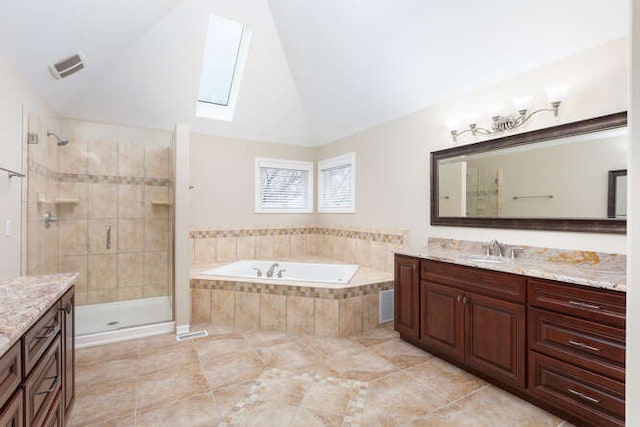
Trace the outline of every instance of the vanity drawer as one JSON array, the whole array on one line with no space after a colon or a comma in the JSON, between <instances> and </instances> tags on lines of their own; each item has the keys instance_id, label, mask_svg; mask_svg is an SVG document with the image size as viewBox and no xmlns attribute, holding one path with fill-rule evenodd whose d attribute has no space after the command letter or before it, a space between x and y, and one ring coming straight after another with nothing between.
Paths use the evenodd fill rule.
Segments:
<instances>
[{"instance_id":1,"label":"vanity drawer","mask_svg":"<svg viewBox=\"0 0 640 427\"><path fill-rule=\"evenodd\" d=\"M27 425L41 425L49 413L60 394L62 379L62 354L61 339L58 334L53 343L28 377L24 384L25 402L25 419Z\"/></svg>"},{"instance_id":2,"label":"vanity drawer","mask_svg":"<svg viewBox=\"0 0 640 427\"><path fill-rule=\"evenodd\" d=\"M59 303L57 302L27 331L23 337L24 359L24 367L25 377L31 370L45 352L60 330L61 325L59 313Z\"/></svg>"},{"instance_id":3,"label":"vanity drawer","mask_svg":"<svg viewBox=\"0 0 640 427\"><path fill-rule=\"evenodd\" d=\"M526 278L523 276L500 272L495 272L487 270L459 265L433 261L421 261L421 279L437 283L455 287L476 293L508 301L519 303L526 303Z\"/></svg>"},{"instance_id":4,"label":"vanity drawer","mask_svg":"<svg viewBox=\"0 0 640 427\"><path fill-rule=\"evenodd\" d=\"M528 315L528 325L529 349L533 350L555 357L564 361L616 379L625 382L625 331L620 329L540 309L530 308Z\"/></svg>"},{"instance_id":5,"label":"vanity drawer","mask_svg":"<svg viewBox=\"0 0 640 427\"><path fill-rule=\"evenodd\" d=\"M625 328L626 308L626 294L619 292L601 290L536 279L529 279L528 301L530 305L555 311L589 320L610 324L621 328Z\"/></svg>"},{"instance_id":6,"label":"vanity drawer","mask_svg":"<svg viewBox=\"0 0 640 427\"><path fill-rule=\"evenodd\" d=\"M623 383L605 377L540 354L529 352L529 389L531 394L558 408L568 412L584 420L591 425L624 425L625 403L625 388Z\"/></svg>"},{"instance_id":7,"label":"vanity drawer","mask_svg":"<svg viewBox=\"0 0 640 427\"><path fill-rule=\"evenodd\" d=\"M5 402L7 402L16 389L20 384L22 380L22 371L21 350L20 341L19 341L5 353L0 360L0 410Z\"/></svg>"}]
</instances>

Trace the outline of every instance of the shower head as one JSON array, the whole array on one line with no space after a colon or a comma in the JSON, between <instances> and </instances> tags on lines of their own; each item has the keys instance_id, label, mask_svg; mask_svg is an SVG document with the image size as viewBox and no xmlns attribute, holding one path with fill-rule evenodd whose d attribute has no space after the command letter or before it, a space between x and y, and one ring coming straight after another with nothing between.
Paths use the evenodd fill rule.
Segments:
<instances>
[{"instance_id":1,"label":"shower head","mask_svg":"<svg viewBox=\"0 0 640 427\"><path fill-rule=\"evenodd\" d=\"M51 131L47 131L47 136L54 136L57 140L57 145L59 146L63 146L68 144L69 142L69 140L64 138L62 138L55 133Z\"/></svg>"}]
</instances>

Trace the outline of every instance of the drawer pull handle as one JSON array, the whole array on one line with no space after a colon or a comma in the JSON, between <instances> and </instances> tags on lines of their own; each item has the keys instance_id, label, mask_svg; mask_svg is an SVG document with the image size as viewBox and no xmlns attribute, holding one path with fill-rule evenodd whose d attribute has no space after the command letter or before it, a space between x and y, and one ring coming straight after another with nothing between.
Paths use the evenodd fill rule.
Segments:
<instances>
[{"instance_id":1,"label":"drawer pull handle","mask_svg":"<svg viewBox=\"0 0 640 427\"><path fill-rule=\"evenodd\" d=\"M600 399L596 399L585 394L576 390L570 388L570 389L567 390L572 394L577 396L588 401L595 403L600 403Z\"/></svg>"},{"instance_id":2,"label":"drawer pull handle","mask_svg":"<svg viewBox=\"0 0 640 427\"><path fill-rule=\"evenodd\" d=\"M52 377L47 377L44 379L53 379L53 380L52 384L48 390L36 392L35 394L38 395L42 394L46 394L50 393L56 389L59 381L59 377L60 376L56 375Z\"/></svg>"},{"instance_id":3,"label":"drawer pull handle","mask_svg":"<svg viewBox=\"0 0 640 427\"><path fill-rule=\"evenodd\" d=\"M34 338L39 339L45 339L49 338L54 335L56 331L55 329L57 325L58 324L56 324L48 326L42 329L44 330L42 331L46 330L50 331L44 335L39 335Z\"/></svg>"},{"instance_id":4,"label":"drawer pull handle","mask_svg":"<svg viewBox=\"0 0 640 427\"><path fill-rule=\"evenodd\" d=\"M596 347L591 346L583 343L572 340L569 340L569 343L574 346L590 350L595 351L600 351L600 349Z\"/></svg>"},{"instance_id":5,"label":"drawer pull handle","mask_svg":"<svg viewBox=\"0 0 640 427\"><path fill-rule=\"evenodd\" d=\"M576 307L594 310L599 310L601 309L600 306L594 305L576 301L569 301L569 304Z\"/></svg>"},{"instance_id":6,"label":"drawer pull handle","mask_svg":"<svg viewBox=\"0 0 640 427\"><path fill-rule=\"evenodd\" d=\"M71 303L69 302L67 302L65 306L65 307L59 309L59 311L63 311L67 313L65 314L70 314L71 310Z\"/></svg>"}]
</instances>

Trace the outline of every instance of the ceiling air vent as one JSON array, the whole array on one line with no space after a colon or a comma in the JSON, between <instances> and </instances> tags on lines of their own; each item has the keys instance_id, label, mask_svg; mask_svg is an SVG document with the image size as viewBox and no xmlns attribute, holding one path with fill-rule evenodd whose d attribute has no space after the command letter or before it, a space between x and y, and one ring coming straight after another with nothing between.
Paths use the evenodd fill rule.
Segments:
<instances>
[{"instance_id":1,"label":"ceiling air vent","mask_svg":"<svg viewBox=\"0 0 640 427\"><path fill-rule=\"evenodd\" d=\"M84 54L81 52L77 52L79 53L73 55L58 62L49 67L49 70L55 79L61 79L66 77L77 72L84 68Z\"/></svg>"}]
</instances>

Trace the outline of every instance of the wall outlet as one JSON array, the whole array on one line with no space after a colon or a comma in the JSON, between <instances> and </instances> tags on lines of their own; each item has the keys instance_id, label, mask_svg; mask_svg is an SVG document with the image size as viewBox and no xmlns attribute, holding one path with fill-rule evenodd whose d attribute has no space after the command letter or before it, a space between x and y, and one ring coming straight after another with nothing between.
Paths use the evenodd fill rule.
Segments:
<instances>
[{"instance_id":1,"label":"wall outlet","mask_svg":"<svg viewBox=\"0 0 640 427\"><path fill-rule=\"evenodd\" d=\"M7 219L5 223L5 229L4 231L5 237L10 237L12 234L12 221L9 219Z\"/></svg>"}]
</instances>

